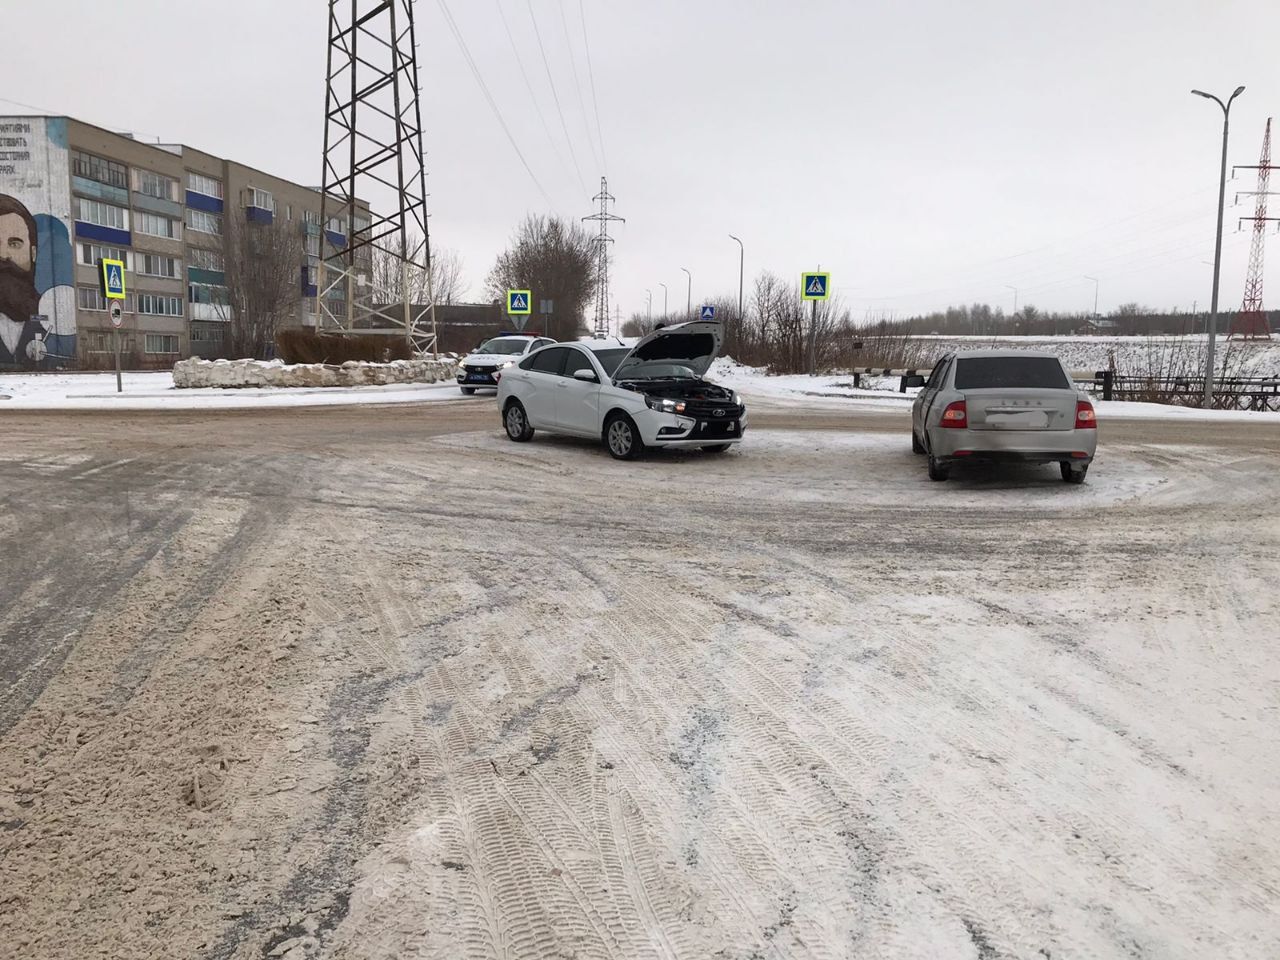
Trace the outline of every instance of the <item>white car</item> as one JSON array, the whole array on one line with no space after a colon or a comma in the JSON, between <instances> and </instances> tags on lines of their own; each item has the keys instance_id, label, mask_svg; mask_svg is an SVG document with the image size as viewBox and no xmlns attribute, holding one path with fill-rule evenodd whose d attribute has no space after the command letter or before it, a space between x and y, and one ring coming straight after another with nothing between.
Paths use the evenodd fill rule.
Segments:
<instances>
[{"instance_id":1,"label":"white car","mask_svg":"<svg viewBox=\"0 0 1280 960\"><path fill-rule=\"evenodd\" d=\"M697 321L659 328L630 348L612 340L591 340L545 346L515 365L501 371L498 388L499 407L507 434L513 441L529 441L537 430L602 439L613 458L636 459L649 447L696 447L719 454L741 440L747 424L745 407L735 392L702 379L721 348L722 332L720 323Z\"/></svg>"},{"instance_id":2,"label":"white car","mask_svg":"<svg viewBox=\"0 0 1280 960\"><path fill-rule=\"evenodd\" d=\"M486 341L473 352L459 361L456 379L463 394L470 395L478 388L493 388L497 387L496 371L541 347L556 342L550 338L519 335L504 335Z\"/></svg>"}]
</instances>

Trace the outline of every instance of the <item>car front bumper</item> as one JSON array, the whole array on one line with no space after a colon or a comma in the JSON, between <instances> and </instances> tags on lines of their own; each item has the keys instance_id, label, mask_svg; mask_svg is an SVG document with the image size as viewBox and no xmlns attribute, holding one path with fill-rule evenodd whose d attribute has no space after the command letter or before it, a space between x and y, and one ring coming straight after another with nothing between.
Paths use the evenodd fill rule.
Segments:
<instances>
[{"instance_id":1,"label":"car front bumper","mask_svg":"<svg viewBox=\"0 0 1280 960\"><path fill-rule=\"evenodd\" d=\"M456 379L458 386L475 387L497 387L497 381L493 375L498 368L487 371L469 371L461 368L457 373Z\"/></svg>"},{"instance_id":2,"label":"car front bumper","mask_svg":"<svg viewBox=\"0 0 1280 960\"><path fill-rule=\"evenodd\" d=\"M932 428L929 433L931 455L938 459L1011 461L1034 463L1063 462L1088 463L1095 457L1097 442L1097 429L1045 431L970 430L966 429Z\"/></svg>"},{"instance_id":3,"label":"car front bumper","mask_svg":"<svg viewBox=\"0 0 1280 960\"><path fill-rule=\"evenodd\" d=\"M748 427L745 409L741 416L732 418L695 418L649 410L633 416L646 446L679 447L696 447L739 442Z\"/></svg>"}]
</instances>

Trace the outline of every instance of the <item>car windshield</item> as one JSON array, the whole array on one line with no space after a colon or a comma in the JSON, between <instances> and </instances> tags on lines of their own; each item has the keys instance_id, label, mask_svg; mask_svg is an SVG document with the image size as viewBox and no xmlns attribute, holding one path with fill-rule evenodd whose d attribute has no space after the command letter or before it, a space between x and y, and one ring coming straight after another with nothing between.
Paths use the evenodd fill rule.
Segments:
<instances>
[{"instance_id":1,"label":"car windshield","mask_svg":"<svg viewBox=\"0 0 1280 960\"><path fill-rule=\"evenodd\" d=\"M489 340L474 352L480 354L518 355L523 353L529 341L523 340L498 338Z\"/></svg>"},{"instance_id":2,"label":"car windshield","mask_svg":"<svg viewBox=\"0 0 1280 960\"><path fill-rule=\"evenodd\" d=\"M1072 385L1063 370L1061 363L1053 357L1009 357L966 357L958 360L955 378L955 388L962 391L966 390L996 388L1071 389Z\"/></svg>"},{"instance_id":3,"label":"car windshield","mask_svg":"<svg viewBox=\"0 0 1280 960\"><path fill-rule=\"evenodd\" d=\"M693 369L684 365L667 361L642 361L638 362L634 360L626 366L626 379L645 379L649 380L664 379L700 379L700 375Z\"/></svg>"},{"instance_id":4,"label":"car windshield","mask_svg":"<svg viewBox=\"0 0 1280 960\"><path fill-rule=\"evenodd\" d=\"M628 354L629 348L618 348L592 351L596 359L600 364L607 376L612 376L621 360Z\"/></svg>"}]
</instances>

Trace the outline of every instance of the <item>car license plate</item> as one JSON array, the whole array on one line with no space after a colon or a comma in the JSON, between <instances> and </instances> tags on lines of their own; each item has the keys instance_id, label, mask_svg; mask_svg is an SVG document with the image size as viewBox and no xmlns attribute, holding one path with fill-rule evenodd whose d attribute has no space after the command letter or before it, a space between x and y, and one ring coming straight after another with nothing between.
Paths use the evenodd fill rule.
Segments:
<instances>
[{"instance_id":1,"label":"car license plate","mask_svg":"<svg viewBox=\"0 0 1280 960\"><path fill-rule=\"evenodd\" d=\"M470 381L475 381L484 382L491 378L485 374L479 374L473 373L466 378Z\"/></svg>"}]
</instances>

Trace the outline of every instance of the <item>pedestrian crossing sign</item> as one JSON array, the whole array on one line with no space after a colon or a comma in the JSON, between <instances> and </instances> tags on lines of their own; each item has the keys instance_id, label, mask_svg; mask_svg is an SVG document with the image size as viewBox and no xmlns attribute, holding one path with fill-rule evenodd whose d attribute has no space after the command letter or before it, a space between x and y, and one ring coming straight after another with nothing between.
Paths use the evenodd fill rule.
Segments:
<instances>
[{"instance_id":1,"label":"pedestrian crossing sign","mask_svg":"<svg viewBox=\"0 0 1280 960\"><path fill-rule=\"evenodd\" d=\"M829 273L815 272L807 272L802 274L801 290L802 294L802 300L827 300L829 295Z\"/></svg>"},{"instance_id":2,"label":"pedestrian crossing sign","mask_svg":"<svg viewBox=\"0 0 1280 960\"><path fill-rule=\"evenodd\" d=\"M508 290L507 295L508 307L506 312L510 315L531 315L531 290Z\"/></svg>"},{"instance_id":3,"label":"pedestrian crossing sign","mask_svg":"<svg viewBox=\"0 0 1280 960\"><path fill-rule=\"evenodd\" d=\"M111 259L103 259L99 261L102 292L106 299L115 300L122 300L126 298L125 275L125 265L123 261Z\"/></svg>"},{"instance_id":4,"label":"pedestrian crossing sign","mask_svg":"<svg viewBox=\"0 0 1280 960\"><path fill-rule=\"evenodd\" d=\"M715 309L714 305L703 305L700 309L700 320L705 321L715 321Z\"/></svg>"}]
</instances>

